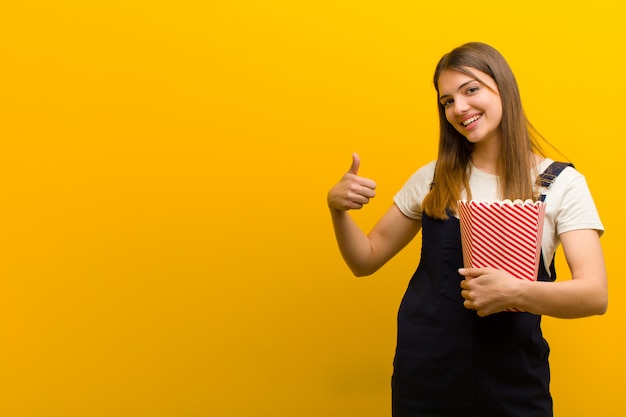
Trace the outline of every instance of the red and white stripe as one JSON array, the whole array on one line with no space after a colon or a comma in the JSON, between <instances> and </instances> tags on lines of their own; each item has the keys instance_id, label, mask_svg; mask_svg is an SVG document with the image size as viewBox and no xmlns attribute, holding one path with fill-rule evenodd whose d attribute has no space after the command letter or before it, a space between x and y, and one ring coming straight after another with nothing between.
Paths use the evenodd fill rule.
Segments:
<instances>
[{"instance_id":1,"label":"red and white stripe","mask_svg":"<svg viewBox=\"0 0 626 417\"><path fill-rule=\"evenodd\" d=\"M491 267L503 270L520 279L536 280L541 246L541 239L545 206L544 202L533 202L529 200L525 202L517 201L494 202L458 201L464 263L466 267Z\"/></svg>"}]
</instances>

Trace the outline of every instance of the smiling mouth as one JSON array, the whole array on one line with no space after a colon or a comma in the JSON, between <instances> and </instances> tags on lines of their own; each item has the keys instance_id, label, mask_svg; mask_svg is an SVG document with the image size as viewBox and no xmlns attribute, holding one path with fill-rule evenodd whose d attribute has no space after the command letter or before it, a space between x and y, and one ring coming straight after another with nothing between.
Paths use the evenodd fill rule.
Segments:
<instances>
[{"instance_id":1,"label":"smiling mouth","mask_svg":"<svg viewBox=\"0 0 626 417\"><path fill-rule=\"evenodd\" d=\"M477 115L475 116L463 121L462 124L465 127L481 118L483 116L481 115Z\"/></svg>"}]
</instances>

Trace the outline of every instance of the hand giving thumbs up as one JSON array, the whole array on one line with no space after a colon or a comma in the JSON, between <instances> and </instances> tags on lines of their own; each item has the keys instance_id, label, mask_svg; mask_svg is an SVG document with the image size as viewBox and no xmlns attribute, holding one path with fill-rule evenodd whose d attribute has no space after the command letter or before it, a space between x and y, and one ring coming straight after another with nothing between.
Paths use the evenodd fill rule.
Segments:
<instances>
[{"instance_id":1,"label":"hand giving thumbs up","mask_svg":"<svg viewBox=\"0 0 626 417\"><path fill-rule=\"evenodd\" d=\"M375 196L376 183L369 179L358 176L358 171L360 167L360 159L357 153L353 153L352 158L352 163L349 170L333 188L329 192L327 198L328 206L332 209L344 211L352 209L359 209L369 202L369 200Z\"/></svg>"}]
</instances>

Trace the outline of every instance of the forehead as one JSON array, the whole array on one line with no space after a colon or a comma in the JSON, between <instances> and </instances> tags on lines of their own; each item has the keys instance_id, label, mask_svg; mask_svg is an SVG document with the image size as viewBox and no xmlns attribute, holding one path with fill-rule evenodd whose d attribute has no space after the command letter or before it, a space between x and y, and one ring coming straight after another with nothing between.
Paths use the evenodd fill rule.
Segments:
<instances>
[{"instance_id":1,"label":"forehead","mask_svg":"<svg viewBox=\"0 0 626 417\"><path fill-rule=\"evenodd\" d=\"M452 94L462 86L473 81L477 81L497 91L498 89L495 80L487 74L477 69L470 67L464 67L462 70L450 69L443 70L439 76L437 84L440 95Z\"/></svg>"}]
</instances>

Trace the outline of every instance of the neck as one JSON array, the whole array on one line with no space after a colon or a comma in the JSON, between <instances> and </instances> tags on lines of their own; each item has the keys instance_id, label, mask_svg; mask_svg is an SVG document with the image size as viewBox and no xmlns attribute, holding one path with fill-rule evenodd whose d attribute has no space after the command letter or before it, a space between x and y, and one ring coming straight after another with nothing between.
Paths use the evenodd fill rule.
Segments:
<instances>
[{"instance_id":1,"label":"neck","mask_svg":"<svg viewBox=\"0 0 626 417\"><path fill-rule=\"evenodd\" d=\"M480 145L485 145L483 144L477 144L473 150L470 158L472 165L482 171L491 174L497 174L497 167L498 155L499 149L494 146L477 146Z\"/></svg>"}]
</instances>

